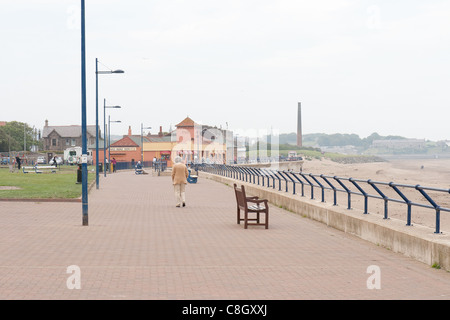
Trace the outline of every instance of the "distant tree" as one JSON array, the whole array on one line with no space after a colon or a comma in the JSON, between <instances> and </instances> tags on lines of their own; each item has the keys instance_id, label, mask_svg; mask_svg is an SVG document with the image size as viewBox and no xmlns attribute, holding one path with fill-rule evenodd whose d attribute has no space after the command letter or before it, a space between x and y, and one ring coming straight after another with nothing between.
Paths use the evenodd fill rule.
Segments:
<instances>
[{"instance_id":1,"label":"distant tree","mask_svg":"<svg viewBox=\"0 0 450 320\"><path fill-rule=\"evenodd\" d=\"M26 144L26 151L30 150L31 146L36 143L34 138L33 129L28 124L16 121L7 122L4 126L0 127L0 152L15 151L22 151L25 149L24 143L24 139Z\"/></svg>"}]
</instances>

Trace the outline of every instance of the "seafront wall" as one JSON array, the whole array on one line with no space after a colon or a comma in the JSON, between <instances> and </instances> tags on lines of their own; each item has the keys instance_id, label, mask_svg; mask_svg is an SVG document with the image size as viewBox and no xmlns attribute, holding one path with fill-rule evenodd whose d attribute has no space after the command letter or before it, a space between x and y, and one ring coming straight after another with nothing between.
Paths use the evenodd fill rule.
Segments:
<instances>
[{"instance_id":1,"label":"seafront wall","mask_svg":"<svg viewBox=\"0 0 450 320\"><path fill-rule=\"evenodd\" d=\"M210 179L233 187L234 182L239 186L244 184L247 194L269 200L271 204L307 218L323 223L329 226L391 250L395 252L400 253L429 265L439 266L450 272L450 235L441 233L437 234L431 228L419 225L406 226L404 221L393 219L382 219L378 216L371 214L364 214L359 210L352 210L326 203L276 190L218 175L199 171L200 184L202 179Z\"/></svg>"}]
</instances>

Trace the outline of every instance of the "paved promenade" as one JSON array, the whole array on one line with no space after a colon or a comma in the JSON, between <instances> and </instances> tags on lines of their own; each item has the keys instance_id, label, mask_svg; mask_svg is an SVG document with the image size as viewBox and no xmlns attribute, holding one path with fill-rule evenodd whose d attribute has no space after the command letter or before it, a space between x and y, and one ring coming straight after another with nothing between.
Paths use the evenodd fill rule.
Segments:
<instances>
[{"instance_id":1,"label":"paved promenade","mask_svg":"<svg viewBox=\"0 0 450 320\"><path fill-rule=\"evenodd\" d=\"M240 299L272 299L276 300L309 299L450 299L450 273L426 265L274 206L270 206L270 225L268 231L261 227L251 227L246 230L236 223L236 208L233 190L229 186L204 179L187 186L187 208L176 208L170 178L166 176L136 175L132 171L118 172L100 180L100 190L93 188L89 195L89 226L81 226L82 214L81 203L64 203L0 202L0 299ZM370 265L378 267L380 289L368 289L367 281L373 274L367 272ZM78 271L68 273L68 266L78 266ZM81 284L80 288L69 289L70 284Z\"/></svg>"}]
</instances>

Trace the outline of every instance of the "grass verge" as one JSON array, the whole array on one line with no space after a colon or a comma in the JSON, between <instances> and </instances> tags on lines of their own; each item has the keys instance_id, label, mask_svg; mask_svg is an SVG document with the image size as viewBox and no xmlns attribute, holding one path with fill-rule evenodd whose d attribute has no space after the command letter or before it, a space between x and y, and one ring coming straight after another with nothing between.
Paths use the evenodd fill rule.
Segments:
<instances>
[{"instance_id":1,"label":"grass verge","mask_svg":"<svg viewBox=\"0 0 450 320\"><path fill-rule=\"evenodd\" d=\"M77 167L69 166L63 166L55 173L43 173L39 174L33 173L24 173L16 169L13 173L6 168L0 168L0 195L0 199L75 199L81 197L82 189L82 185L77 183ZM95 167L88 167L88 184L95 180L95 171L91 170ZM15 187L18 189L9 190L1 187Z\"/></svg>"}]
</instances>

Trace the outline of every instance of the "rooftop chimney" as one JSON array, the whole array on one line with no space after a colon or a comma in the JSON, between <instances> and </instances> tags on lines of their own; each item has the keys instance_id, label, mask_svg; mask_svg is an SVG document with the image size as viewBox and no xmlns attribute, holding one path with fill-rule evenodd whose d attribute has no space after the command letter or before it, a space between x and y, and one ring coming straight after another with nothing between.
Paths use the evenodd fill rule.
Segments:
<instances>
[{"instance_id":1,"label":"rooftop chimney","mask_svg":"<svg viewBox=\"0 0 450 320\"><path fill-rule=\"evenodd\" d=\"M45 123L45 127L48 127L48 120L46 118Z\"/></svg>"},{"instance_id":2,"label":"rooftop chimney","mask_svg":"<svg viewBox=\"0 0 450 320\"><path fill-rule=\"evenodd\" d=\"M131 126L129 126L128 132L128 136L131 136L132 134Z\"/></svg>"},{"instance_id":3,"label":"rooftop chimney","mask_svg":"<svg viewBox=\"0 0 450 320\"><path fill-rule=\"evenodd\" d=\"M160 127L160 131L158 135L160 137L162 137L163 136L162 127L161 125Z\"/></svg>"}]
</instances>

